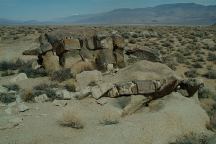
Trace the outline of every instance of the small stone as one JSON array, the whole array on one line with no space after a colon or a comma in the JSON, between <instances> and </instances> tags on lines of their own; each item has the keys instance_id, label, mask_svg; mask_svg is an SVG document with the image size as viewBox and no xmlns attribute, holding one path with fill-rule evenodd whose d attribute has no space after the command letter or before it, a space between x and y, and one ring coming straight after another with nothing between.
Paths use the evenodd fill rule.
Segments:
<instances>
[{"instance_id":1,"label":"small stone","mask_svg":"<svg viewBox=\"0 0 216 144\"><path fill-rule=\"evenodd\" d=\"M58 98L62 100L70 100L71 98L71 93L69 91L65 90L58 90L56 93Z\"/></svg>"},{"instance_id":2,"label":"small stone","mask_svg":"<svg viewBox=\"0 0 216 144\"><path fill-rule=\"evenodd\" d=\"M112 89L113 85L109 83L104 83L100 84L96 86L92 87L91 92L92 92L92 96L96 99L99 99L100 98L111 89Z\"/></svg>"},{"instance_id":3,"label":"small stone","mask_svg":"<svg viewBox=\"0 0 216 144\"><path fill-rule=\"evenodd\" d=\"M67 101L63 100L54 100L53 103L56 107L57 106L63 107L67 105Z\"/></svg>"},{"instance_id":4,"label":"small stone","mask_svg":"<svg viewBox=\"0 0 216 144\"><path fill-rule=\"evenodd\" d=\"M43 103L49 100L49 99L46 94L41 94L43 95L40 95L34 98L35 102L39 103Z\"/></svg>"},{"instance_id":5,"label":"small stone","mask_svg":"<svg viewBox=\"0 0 216 144\"><path fill-rule=\"evenodd\" d=\"M89 96L91 93L91 88L89 87L87 87L83 89L79 92L73 93L73 97L75 97L76 99L80 99L79 100Z\"/></svg>"},{"instance_id":6,"label":"small stone","mask_svg":"<svg viewBox=\"0 0 216 144\"><path fill-rule=\"evenodd\" d=\"M16 76L14 77L9 81L12 83L16 83L20 81L22 81L28 79L27 75L24 73L20 73Z\"/></svg>"},{"instance_id":7,"label":"small stone","mask_svg":"<svg viewBox=\"0 0 216 144\"><path fill-rule=\"evenodd\" d=\"M104 105L108 103L108 99L106 98L102 98L98 100L95 101L99 104L102 105Z\"/></svg>"}]
</instances>

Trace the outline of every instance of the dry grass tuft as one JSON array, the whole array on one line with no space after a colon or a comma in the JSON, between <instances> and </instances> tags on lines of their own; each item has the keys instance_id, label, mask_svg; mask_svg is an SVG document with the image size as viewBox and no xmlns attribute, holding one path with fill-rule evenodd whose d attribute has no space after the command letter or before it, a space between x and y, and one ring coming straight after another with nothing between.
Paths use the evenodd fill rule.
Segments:
<instances>
[{"instance_id":1,"label":"dry grass tuft","mask_svg":"<svg viewBox=\"0 0 216 144\"><path fill-rule=\"evenodd\" d=\"M84 127L84 125L79 116L77 112L76 112L71 108L67 108L65 109L64 109L59 120L60 121L58 121L61 126L69 127L77 129L83 129Z\"/></svg>"}]
</instances>

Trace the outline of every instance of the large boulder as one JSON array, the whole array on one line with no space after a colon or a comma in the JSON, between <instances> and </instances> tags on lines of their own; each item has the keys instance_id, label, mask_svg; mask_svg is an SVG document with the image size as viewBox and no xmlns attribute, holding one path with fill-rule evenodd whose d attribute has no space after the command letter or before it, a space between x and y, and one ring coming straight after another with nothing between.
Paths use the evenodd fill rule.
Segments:
<instances>
[{"instance_id":1,"label":"large boulder","mask_svg":"<svg viewBox=\"0 0 216 144\"><path fill-rule=\"evenodd\" d=\"M95 60L97 67L97 69L102 70L107 70L107 65L110 64L115 64L116 62L115 63L115 58L113 54L113 51L110 49L102 49L104 50L100 50L96 58L96 62Z\"/></svg>"},{"instance_id":2,"label":"large boulder","mask_svg":"<svg viewBox=\"0 0 216 144\"><path fill-rule=\"evenodd\" d=\"M128 116L121 119L120 124L112 126L108 126L98 127L95 131L95 127L92 127L81 140L78 138L73 141L84 144L90 142L96 144L107 144L111 143L116 144L167 144L175 141L179 137L193 133L202 134L207 134L212 133L206 129L206 125L209 121L209 117L206 113L194 99L184 97L178 93L173 93L168 96L154 101L154 107L150 102L151 107L145 107L141 110L137 111L137 113L133 115ZM94 120L97 119L99 111L108 115L108 112L117 113L119 111L115 109L108 104L102 107L98 105L98 109L94 109L92 103L88 110L81 112L82 108L79 103L79 112L86 116L87 113L89 116L86 121L88 125L99 124ZM140 96L141 97L133 97L136 99L133 99L130 107L125 107L124 111L129 110L136 110L138 105L133 105L133 103L141 102L139 101L144 99ZM84 105L82 106L85 108L88 106ZM107 113L104 109L107 108ZM111 137L107 137L108 134Z\"/></svg>"},{"instance_id":3,"label":"large boulder","mask_svg":"<svg viewBox=\"0 0 216 144\"><path fill-rule=\"evenodd\" d=\"M131 65L126 67L118 71L118 73L113 77L106 80L113 83L132 81L137 80L159 80L166 79L170 77L174 77L177 79L181 79L176 73L167 66L163 64L159 63L152 62L144 60L143 60Z\"/></svg>"},{"instance_id":4,"label":"large boulder","mask_svg":"<svg viewBox=\"0 0 216 144\"><path fill-rule=\"evenodd\" d=\"M84 88L90 84L91 83L96 83L102 81L102 73L99 71L96 70L92 71L85 71L81 73L76 75L76 79L78 84L80 88Z\"/></svg>"}]
</instances>

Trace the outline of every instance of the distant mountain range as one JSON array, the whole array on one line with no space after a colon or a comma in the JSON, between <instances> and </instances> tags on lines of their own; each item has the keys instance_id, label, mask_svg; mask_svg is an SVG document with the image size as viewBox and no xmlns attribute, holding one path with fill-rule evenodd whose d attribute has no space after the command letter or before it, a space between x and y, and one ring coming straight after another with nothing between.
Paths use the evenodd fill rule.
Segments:
<instances>
[{"instance_id":1,"label":"distant mountain range","mask_svg":"<svg viewBox=\"0 0 216 144\"><path fill-rule=\"evenodd\" d=\"M176 4L170 4L160 5L155 7L141 8L132 9L126 8L118 9L108 12L100 13L96 14L82 15L78 15L67 17L56 19L49 21L40 21L42 22L36 21L17 21L4 19L0 19L0 24L152 24L185 25L211 25L216 23L216 5L208 6L201 5L193 3L178 3Z\"/></svg>"}]
</instances>

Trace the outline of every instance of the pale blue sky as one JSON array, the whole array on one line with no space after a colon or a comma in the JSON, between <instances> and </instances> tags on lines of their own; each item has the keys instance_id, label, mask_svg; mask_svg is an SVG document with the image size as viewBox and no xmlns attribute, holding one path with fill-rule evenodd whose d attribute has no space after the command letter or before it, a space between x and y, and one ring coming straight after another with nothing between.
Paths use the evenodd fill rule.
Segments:
<instances>
[{"instance_id":1,"label":"pale blue sky","mask_svg":"<svg viewBox=\"0 0 216 144\"><path fill-rule=\"evenodd\" d=\"M84 14L104 12L112 10L118 8L141 8L163 4L176 3L191 3L191 2L199 4L208 5L216 5L216 0L0 0L0 18L14 19L23 20L29 20L33 19L40 20L46 20L61 17L69 16L77 14Z\"/></svg>"}]
</instances>

